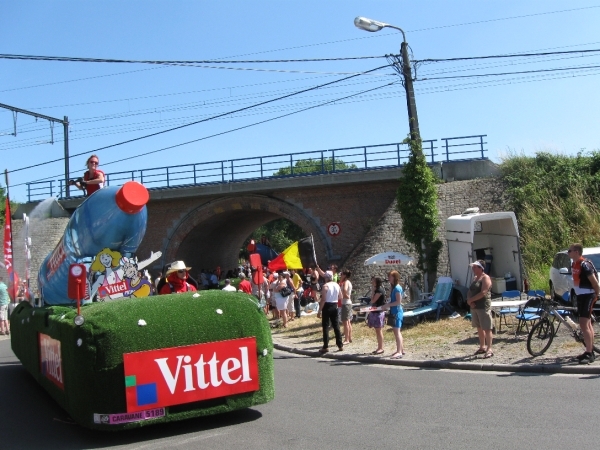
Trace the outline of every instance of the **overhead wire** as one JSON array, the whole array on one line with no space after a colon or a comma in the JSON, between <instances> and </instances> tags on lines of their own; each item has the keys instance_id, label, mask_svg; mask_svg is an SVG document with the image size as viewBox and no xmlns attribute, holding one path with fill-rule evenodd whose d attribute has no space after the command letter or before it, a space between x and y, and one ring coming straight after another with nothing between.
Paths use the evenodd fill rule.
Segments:
<instances>
[{"instance_id":1,"label":"overhead wire","mask_svg":"<svg viewBox=\"0 0 600 450\"><path fill-rule=\"evenodd\" d=\"M201 138L196 140L190 141L172 146L166 147L160 149L111 162L106 165L136 158L137 157L162 151L202 140L236 131L283 117L294 114L301 111L297 111L285 115L259 122ZM462 87L462 85L456 85L451 88L440 86L432 88L418 88L417 91L420 95L426 95L432 93L475 88L473 87ZM495 80L488 82L473 84L481 84L483 85L474 87L489 87L516 83L520 83L536 81L546 81L544 80L528 80L516 81L511 79L509 80ZM398 81L358 93L350 95L341 99L336 99L319 105L322 106L333 103L346 104L352 102L342 102L342 100L394 84L400 82ZM61 176L62 173L31 182L20 183L12 186L14 187L21 186L30 183L34 183ZM386 93L386 98L404 96L404 92L397 90L394 94ZM572 77L577 77L595 75L600 75L600 71L594 74L577 74ZM546 79L553 79L570 78L573 76L557 76ZM302 111L315 108L316 106L303 109ZM51 161L56 163L62 159ZM534 78L532 77L521 77L524 78Z\"/></svg>"},{"instance_id":2,"label":"overhead wire","mask_svg":"<svg viewBox=\"0 0 600 450\"><path fill-rule=\"evenodd\" d=\"M551 72L571 70L580 70L589 69L600 68L600 65L595 65L593 66L578 66L558 68L544 69L540 69L525 71L510 72L496 73L476 74L470 75L460 75L441 77L434 77L418 79L415 81L441 80L446 79L452 79L471 78L480 77L499 76L512 75L532 73Z\"/></svg>"},{"instance_id":3,"label":"overhead wire","mask_svg":"<svg viewBox=\"0 0 600 450\"><path fill-rule=\"evenodd\" d=\"M578 54L585 53L599 53L600 49L584 49L580 50L559 51L549 52L525 53L502 54L467 57L441 58L431 58L420 60L411 60L415 63L428 63L451 62L470 60L495 59L510 58L535 57L540 56L562 55L578 53Z\"/></svg>"},{"instance_id":4,"label":"overhead wire","mask_svg":"<svg viewBox=\"0 0 600 450\"><path fill-rule=\"evenodd\" d=\"M341 79L315 86L282 96L245 107L215 115L211 117L175 127L146 135L130 139L117 143L101 147L91 151L96 152L148 138L163 134L201 123L221 117L229 115L256 107L271 103L314 90L350 79L359 76L380 70L390 66L387 64L373 69L368 70L362 73L348 76ZM52 160L16 169L9 171L12 173L17 172L35 167L62 160L62 158ZM71 155L73 157L89 153L89 151Z\"/></svg>"},{"instance_id":5,"label":"overhead wire","mask_svg":"<svg viewBox=\"0 0 600 450\"><path fill-rule=\"evenodd\" d=\"M181 117L152 121L138 122L127 124L114 125L105 127L95 127L87 129L79 130L75 134L74 130L70 132L70 141L94 137L113 135L158 128L160 126L164 126L168 124L182 124L186 123L192 118L196 119L199 117L209 117L208 113L200 116L193 116ZM315 101L280 105L266 106L252 109L258 113L251 115L263 114L277 110L283 110L292 108L307 104L316 103L320 100L313 100ZM23 139L10 145L0 148L0 151L5 151L28 147L35 144L31 142L41 138L38 135L27 139ZM82 131L89 131L102 130L111 129L113 131L98 133L82 133ZM246 114L238 114L227 116L227 118L236 118L248 116ZM338 91L325 94L328 96L335 95L339 95ZM62 140L55 138L54 143L62 142ZM315 97L323 97L323 95L308 96L308 98ZM47 142L39 142L40 145Z\"/></svg>"},{"instance_id":6,"label":"overhead wire","mask_svg":"<svg viewBox=\"0 0 600 450\"><path fill-rule=\"evenodd\" d=\"M187 145L230 133L262 124L283 118L340 101L390 86L399 83L399 81L393 81L393 82L343 97L331 100L281 115L228 130L199 138L165 147L147 152L137 154L133 156L120 159L104 164L105 166L141 157L179 147ZM28 182L12 185L9 187L16 187L31 183L40 182L63 175L61 174L57 174L40 179L33 182Z\"/></svg>"},{"instance_id":7,"label":"overhead wire","mask_svg":"<svg viewBox=\"0 0 600 450\"><path fill-rule=\"evenodd\" d=\"M219 97L208 100L201 100L197 101L164 106L159 108L147 108L108 115L85 117L70 121L70 127L107 120L114 120L144 115L182 111L186 111L192 109L206 109L225 105L248 104L251 100L284 93L296 92L299 88L293 89L288 88L276 90L249 93L235 96L223 97ZM340 83L319 89L326 92L329 90L372 83L377 80L368 80L349 83ZM25 134L43 130L47 128L44 124L40 124L36 122L31 122L30 124L19 128L19 134ZM39 136L31 138L14 140L13 143L30 141L39 138ZM12 131L12 127L4 131ZM3 148L0 143L0 150ZM107 128L105 127L95 127L98 128Z\"/></svg>"}]
</instances>

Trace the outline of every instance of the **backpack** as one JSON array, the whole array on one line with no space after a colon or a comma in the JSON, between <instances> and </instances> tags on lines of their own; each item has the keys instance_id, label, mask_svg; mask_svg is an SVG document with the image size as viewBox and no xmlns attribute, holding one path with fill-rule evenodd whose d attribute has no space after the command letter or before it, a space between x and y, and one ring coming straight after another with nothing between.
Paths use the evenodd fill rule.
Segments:
<instances>
[{"instance_id":1,"label":"backpack","mask_svg":"<svg viewBox=\"0 0 600 450\"><path fill-rule=\"evenodd\" d=\"M582 262L581 266L586 265L588 269L591 269L591 271L594 275L594 276L598 281L598 273L592 261L586 258ZM579 287L582 288L589 289L593 289L592 285L587 277L586 277L581 278L580 276L580 282Z\"/></svg>"}]
</instances>

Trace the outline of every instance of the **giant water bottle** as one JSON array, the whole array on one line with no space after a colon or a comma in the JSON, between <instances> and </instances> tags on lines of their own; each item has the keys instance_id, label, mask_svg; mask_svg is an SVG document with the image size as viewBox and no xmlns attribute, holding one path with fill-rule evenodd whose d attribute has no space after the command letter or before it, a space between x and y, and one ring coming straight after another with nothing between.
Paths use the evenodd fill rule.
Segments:
<instances>
[{"instance_id":1,"label":"giant water bottle","mask_svg":"<svg viewBox=\"0 0 600 450\"><path fill-rule=\"evenodd\" d=\"M40 267L38 278L38 288L45 305L74 304L67 296L69 266L85 258L93 258L103 249L107 248L122 253L135 253L144 236L147 223L147 211L145 206L149 199L149 193L143 185L134 181L130 181L119 187L107 187L92 194L77 208L71 217L63 235L57 246L45 259Z\"/></svg>"}]
</instances>

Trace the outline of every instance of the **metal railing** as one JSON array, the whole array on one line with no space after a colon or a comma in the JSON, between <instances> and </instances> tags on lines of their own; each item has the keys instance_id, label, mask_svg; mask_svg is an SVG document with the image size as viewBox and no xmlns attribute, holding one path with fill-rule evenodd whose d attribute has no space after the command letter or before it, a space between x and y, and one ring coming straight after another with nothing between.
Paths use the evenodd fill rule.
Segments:
<instances>
[{"instance_id":1,"label":"metal railing","mask_svg":"<svg viewBox=\"0 0 600 450\"><path fill-rule=\"evenodd\" d=\"M311 151L187 164L110 173L106 174L106 185L119 185L131 180L140 182L150 189L165 189L177 187L237 182L263 179L327 174L356 171L375 170L401 166L408 160L409 154L408 144L403 143L384 144ZM463 160L485 159L486 145L484 138L488 135L475 135L462 137L440 138L443 143L440 148L436 145L438 140L422 140L423 153L429 163ZM64 180L26 182L28 203L54 196L62 197L64 190Z\"/></svg>"}]
</instances>

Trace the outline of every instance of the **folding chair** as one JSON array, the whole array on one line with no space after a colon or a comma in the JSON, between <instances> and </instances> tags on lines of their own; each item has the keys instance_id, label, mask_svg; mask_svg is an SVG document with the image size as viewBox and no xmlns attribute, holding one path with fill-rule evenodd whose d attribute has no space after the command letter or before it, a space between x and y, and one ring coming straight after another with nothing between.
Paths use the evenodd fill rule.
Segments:
<instances>
[{"instance_id":1,"label":"folding chair","mask_svg":"<svg viewBox=\"0 0 600 450\"><path fill-rule=\"evenodd\" d=\"M532 322L532 326L535 321L540 320L540 299L536 297L531 297L523 307L516 315L518 321L517 328L515 332L515 337L522 328L524 324L529 333L528 324L530 322Z\"/></svg>"},{"instance_id":2,"label":"folding chair","mask_svg":"<svg viewBox=\"0 0 600 450\"><path fill-rule=\"evenodd\" d=\"M515 307L502 307L498 313L499 317L499 331L501 331L502 322L503 318L506 326L508 329L508 324L506 318L507 315L511 314L515 314L519 312L521 308ZM511 290L502 292L502 301L513 299L520 299L521 292L517 290Z\"/></svg>"}]
</instances>

